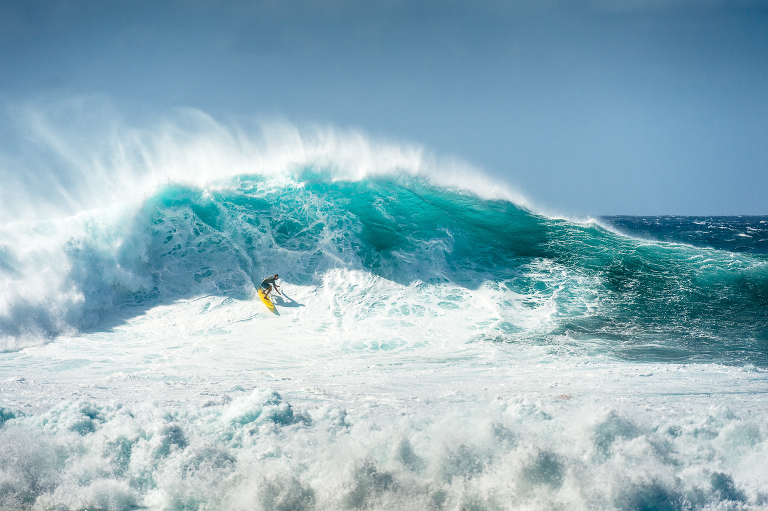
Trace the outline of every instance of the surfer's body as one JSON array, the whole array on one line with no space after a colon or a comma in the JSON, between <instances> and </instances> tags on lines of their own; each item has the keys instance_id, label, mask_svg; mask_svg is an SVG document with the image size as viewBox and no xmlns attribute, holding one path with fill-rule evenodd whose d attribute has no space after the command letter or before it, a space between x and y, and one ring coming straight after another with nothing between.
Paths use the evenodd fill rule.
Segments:
<instances>
[{"instance_id":1,"label":"surfer's body","mask_svg":"<svg viewBox=\"0 0 768 511\"><path fill-rule=\"evenodd\" d=\"M277 282L276 282L278 278L278 274L273 275L275 276L265 278L261 284L261 288L265 297L268 297L273 289L279 293L277 294L281 294L278 288Z\"/></svg>"}]
</instances>

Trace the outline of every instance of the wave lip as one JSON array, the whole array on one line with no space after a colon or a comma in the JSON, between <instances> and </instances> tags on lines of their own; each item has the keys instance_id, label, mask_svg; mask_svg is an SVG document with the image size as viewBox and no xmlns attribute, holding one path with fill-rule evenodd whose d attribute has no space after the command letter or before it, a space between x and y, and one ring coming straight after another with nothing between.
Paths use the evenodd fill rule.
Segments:
<instances>
[{"instance_id":1,"label":"wave lip","mask_svg":"<svg viewBox=\"0 0 768 511\"><path fill-rule=\"evenodd\" d=\"M137 202L169 183L203 188L217 182L225 182L237 175L290 176L298 169L317 168L329 173L337 180L353 181L403 174L428 180L438 186L463 189L486 198L500 198L526 205L526 199L503 184L494 181L477 168L455 158L439 158L418 145L375 140L358 131L311 125L300 127L282 121L238 123L223 123L196 109L181 109L149 128L126 127L103 101L92 98L78 98L68 102L11 109L17 136L12 147L0 147L0 176L5 184L0 190L0 223L71 216L86 210L106 208L116 203Z\"/></svg>"}]
</instances>

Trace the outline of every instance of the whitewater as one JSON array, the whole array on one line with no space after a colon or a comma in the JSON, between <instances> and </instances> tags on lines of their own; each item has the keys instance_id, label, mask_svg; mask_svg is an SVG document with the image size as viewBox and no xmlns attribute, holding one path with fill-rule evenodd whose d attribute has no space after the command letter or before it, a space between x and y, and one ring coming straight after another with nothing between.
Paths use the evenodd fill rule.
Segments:
<instances>
[{"instance_id":1,"label":"whitewater","mask_svg":"<svg viewBox=\"0 0 768 511\"><path fill-rule=\"evenodd\" d=\"M418 146L373 140L356 132L275 124L250 128L216 121L199 112L188 111L149 130L100 124L99 137L60 127L51 117L27 116L26 149L1 157L4 184L0 198L0 510L253 510L762 509L768 507L768 218L569 219L540 213L516 193L464 162L432 156ZM266 308L255 293L263 277L279 272L282 296L273 295L277 313Z\"/></svg>"}]
</instances>

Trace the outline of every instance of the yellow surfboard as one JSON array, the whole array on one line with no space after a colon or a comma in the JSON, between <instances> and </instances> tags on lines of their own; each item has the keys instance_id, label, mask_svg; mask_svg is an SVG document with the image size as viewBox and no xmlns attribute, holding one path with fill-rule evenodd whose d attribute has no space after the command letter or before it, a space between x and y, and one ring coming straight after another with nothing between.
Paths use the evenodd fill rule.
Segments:
<instances>
[{"instance_id":1,"label":"yellow surfboard","mask_svg":"<svg viewBox=\"0 0 768 511\"><path fill-rule=\"evenodd\" d=\"M277 310L272 302L268 297L264 295L264 293L262 289L258 289L258 293L262 301L267 307L270 311L276 314L278 313Z\"/></svg>"}]
</instances>

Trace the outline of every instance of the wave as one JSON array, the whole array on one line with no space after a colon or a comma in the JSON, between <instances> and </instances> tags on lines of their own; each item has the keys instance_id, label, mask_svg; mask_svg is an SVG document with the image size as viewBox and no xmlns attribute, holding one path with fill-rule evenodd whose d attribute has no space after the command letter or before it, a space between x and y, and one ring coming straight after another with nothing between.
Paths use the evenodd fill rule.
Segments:
<instances>
[{"instance_id":1,"label":"wave","mask_svg":"<svg viewBox=\"0 0 768 511\"><path fill-rule=\"evenodd\" d=\"M446 285L469 293L456 295L454 308L466 307L480 290L488 291L496 322L473 341L550 343L565 336L581 344L600 343L607 352L632 359L711 360L765 364L768 356L768 261L763 257L631 238L608 231L597 224L548 218L507 200L483 198L469 191L439 185L404 171L352 180L331 169L313 166L273 175L237 175L199 187L186 184L164 184L138 204L85 212L65 219L10 224L3 229L0 269L5 290L0 316L0 329L7 350L74 331L94 328L117 312L136 314L144 307L207 294L250 300L263 276L278 272L288 285L318 287L333 285L326 278L333 271L359 272L376 278L366 286L380 286L384 280L406 288L433 289ZM525 322L532 310L546 316L546 321ZM361 296L352 294L345 305L352 309Z\"/></svg>"}]
</instances>

